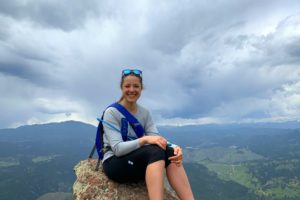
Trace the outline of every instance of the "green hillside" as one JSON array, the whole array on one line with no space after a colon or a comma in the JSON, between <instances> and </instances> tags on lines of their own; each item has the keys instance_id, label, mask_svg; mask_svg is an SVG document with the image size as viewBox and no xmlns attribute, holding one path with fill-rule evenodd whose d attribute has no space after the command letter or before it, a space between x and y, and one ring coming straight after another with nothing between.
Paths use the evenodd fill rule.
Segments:
<instances>
[{"instance_id":1,"label":"green hillside","mask_svg":"<svg viewBox=\"0 0 300 200\"><path fill-rule=\"evenodd\" d=\"M268 159L249 150L230 147L226 148L222 147L211 147L213 148L186 149L185 152L186 158L188 162L196 163L207 168L207 170L213 173L220 179L224 181L236 183L248 189L248 191L256 195L256 197L250 197L253 199L285 199L293 199L295 200L300 198L300 159L296 158L289 160L276 160Z\"/></svg>"},{"instance_id":2,"label":"green hillside","mask_svg":"<svg viewBox=\"0 0 300 200\"><path fill-rule=\"evenodd\" d=\"M171 141L183 147L185 165L196 199L211 200L300 200L300 129L282 128L277 128L229 126L224 127L216 126L190 126L188 127L170 127L160 128L161 133ZM86 159L94 142L96 127L78 122L66 122L41 125L26 126L15 129L0 129L0 199L4 200L35 199L44 200L48 199L65 200L71 199L72 188L75 178L73 167L81 160Z\"/></svg>"}]
</instances>

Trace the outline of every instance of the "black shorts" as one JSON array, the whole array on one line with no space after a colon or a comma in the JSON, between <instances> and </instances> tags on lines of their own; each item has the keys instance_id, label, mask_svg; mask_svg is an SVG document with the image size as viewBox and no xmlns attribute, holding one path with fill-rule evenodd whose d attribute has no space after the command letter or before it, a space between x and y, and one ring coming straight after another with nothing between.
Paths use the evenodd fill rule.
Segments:
<instances>
[{"instance_id":1,"label":"black shorts","mask_svg":"<svg viewBox=\"0 0 300 200\"><path fill-rule=\"evenodd\" d=\"M174 155L173 148L169 147L165 150L156 145L145 145L134 151L126 155L119 157L113 156L104 161L103 166L104 171L108 178L120 183L133 182L137 182L145 179L146 167L150 164L157 161L161 160L165 160L165 168L171 163L168 158Z\"/></svg>"}]
</instances>

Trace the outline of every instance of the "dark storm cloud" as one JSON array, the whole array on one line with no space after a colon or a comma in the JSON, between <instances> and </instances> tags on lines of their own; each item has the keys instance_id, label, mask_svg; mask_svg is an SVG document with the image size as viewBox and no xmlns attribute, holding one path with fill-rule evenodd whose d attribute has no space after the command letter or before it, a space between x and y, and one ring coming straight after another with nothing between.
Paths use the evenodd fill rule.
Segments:
<instances>
[{"instance_id":1,"label":"dark storm cloud","mask_svg":"<svg viewBox=\"0 0 300 200\"><path fill-rule=\"evenodd\" d=\"M168 120L172 123L187 123L191 120L197 123L219 122L269 119L289 119L299 117L300 104L297 100L297 95L300 91L299 46L299 2L295 0L283 1L240 1L236 0L211 2L205 1L116 1L37 1L33 0L23 1L1 1L0 14L0 92L7 94L0 98L0 109L12 113L1 117L0 127L12 126L29 123L35 123L71 119L95 123L95 118L108 104L118 99L120 95L119 85L121 69L126 68L142 68L146 88L140 102L153 112L156 120Z\"/></svg>"},{"instance_id":2,"label":"dark storm cloud","mask_svg":"<svg viewBox=\"0 0 300 200\"><path fill-rule=\"evenodd\" d=\"M296 38L294 41L290 41L290 45L289 43L285 48L285 51L291 56L292 60L296 63L300 63L300 38Z\"/></svg>"},{"instance_id":3,"label":"dark storm cloud","mask_svg":"<svg viewBox=\"0 0 300 200\"><path fill-rule=\"evenodd\" d=\"M300 65L297 52L299 44L299 35L293 32L289 33L289 28L299 26L299 15L295 16L289 16L287 21L284 17L277 27L274 33L265 36L257 34L240 34L236 36L229 35L229 37L220 35L214 43L210 43L212 47L206 46L205 50L209 52L212 59L209 60L213 63L207 63L203 62L207 57L200 55L199 62L186 68L184 65L174 77L180 82L181 90L189 97L185 102L185 104L171 112L166 113L169 117L176 116L187 117L191 116L196 117L210 116L212 109L239 99L245 99L255 97L264 101L271 97L273 92L281 89L283 84L289 84L299 80L299 70L298 66ZM238 117L265 117L267 111L255 110ZM288 76L284 77L280 76L281 72L286 75L297 72L294 77ZM227 60L227 56L232 58L230 63L223 62L222 60ZM223 67L227 68L229 64L230 70L223 70L227 72L222 75ZM289 66L295 65L284 71L285 66ZM231 53L238 54L242 53L240 58ZM229 55L224 49L231 50ZM241 58L245 53L247 54L246 58ZM218 56L219 51L225 51ZM220 58L221 62L215 62Z\"/></svg>"},{"instance_id":4,"label":"dark storm cloud","mask_svg":"<svg viewBox=\"0 0 300 200\"><path fill-rule=\"evenodd\" d=\"M59 0L50 1L44 0L40 1L36 1L32 0L24 1L15 0L7 1L1 0L0 5L0 12L3 14L18 20L29 20L34 22L42 26L53 28L61 29L67 31L69 31L83 25L86 19L89 15L93 15L98 7L94 7L96 1L83 1L77 0L71 1L57 1Z\"/></svg>"},{"instance_id":5,"label":"dark storm cloud","mask_svg":"<svg viewBox=\"0 0 300 200\"><path fill-rule=\"evenodd\" d=\"M24 62L20 62L10 63L0 62L0 73L5 74L3 75L13 76L24 79L35 84L40 86L45 85L53 84L52 80L51 82L50 74L48 74L46 70L37 69L37 67L35 67L29 64Z\"/></svg>"},{"instance_id":6,"label":"dark storm cloud","mask_svg":"<svg viewBox=\"0 0 300 200\"><path fill-rule=\"evenodd\" d=\"M14 44L11 41L10 45L4 45L0 46L1 57L0 60L0 74L17 77L28 81L38 86L43 85L41 86L52 87L55 85L54 80L58 81L54 75L57 67L55 65L50 54L43 50L26 44L26 41L22 44Z\"/></svg>"},{"instance_id":7,"label":"dark storm cloud","mask_svg":"<svg viewBox=\"0 0 300 200\"><path fill-rule=\"evenodd\" d=\"M19 77L30 80L31 78L35 77L39 77L40 75L37 70L31 69L30 70L31 66L26 65L19 63L8 63L0 62L0 72L9 75Z\"/></svg>"},{"instance_id":8,"label":"dark storm cloud","mask_svg":"<svg viewBox=\"0 0 300 200\"><path fill-rule=\"evenodd\" d=\"M247 22L257 18L253 12L255 8L257 16L265 12L264 7L269 6L270 2L265 0L259 2L249 1L239 1L233 0L225 3L221 1L215 2L213 6L209 3L204 1L187 1L186 4L181 5L182 1L171 1L167 7L164 2L159 3L157 10L150 14L151 20L148 24L152 27L147 34L147 38L150 40L149 44L153 47L168 54L171 53L177 53L181 51L187 43L197 39L204 43L212 43L227 32L236 30L247 23Z\"/></svg>"}]
</instances>

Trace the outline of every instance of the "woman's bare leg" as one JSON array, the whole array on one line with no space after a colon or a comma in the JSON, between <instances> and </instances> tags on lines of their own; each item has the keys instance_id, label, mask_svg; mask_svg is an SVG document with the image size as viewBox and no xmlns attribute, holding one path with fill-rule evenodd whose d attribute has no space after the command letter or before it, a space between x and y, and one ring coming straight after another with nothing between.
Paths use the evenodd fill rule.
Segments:
<instances>
[{"instance_id":1,"label":"woman's bare leg","mask_svg":"<svg viewBox=\"0 0 300 200\"><path fill-rule=\"evenodd\" d=\"M177 194L180 199L183 200L194 200L194 197L192 192L191 187L189 183L188 178L185 171L183 167L183 165L177 166L173 163L170 163L166 170L167 172L167 176L170 184Z\"/></svg>"},{"instance_id":2,"label":"woman's bare leg","mask_svg":"<svg viewBox=\"0 0 300 200\"><path fill-rule=\"evenodd\" d=\"M146 171L146 178L145 176L147 188L149 197L150 200L163 200L164 192L164 171L165 161L161 160L152 163L147 166Z\"/></svg>"}]
</instances>

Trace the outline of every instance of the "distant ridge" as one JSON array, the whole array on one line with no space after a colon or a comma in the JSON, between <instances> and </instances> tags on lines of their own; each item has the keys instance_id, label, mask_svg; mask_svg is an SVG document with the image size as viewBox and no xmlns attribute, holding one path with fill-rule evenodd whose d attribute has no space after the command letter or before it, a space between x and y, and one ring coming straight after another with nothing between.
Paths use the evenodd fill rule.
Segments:
<instances>
[{"instance_id":1,"label":"distant ridge","mask_svg":"<svg viewBox=\"0 0 300 200\"><path fill-rule=\"evenodd\" d=\"M244 128L242 127L249 128L269 128L292 129L299 129L300 127L300 121L287 121L285 122L265 122L245 123L237 123L217 124L202 124L175 126L177 125L161 125L158 127L166 127L164 128L173 127L178 127L178 128L182 127L186 128L191 127L210 128Z\"/></svg>"},{"instance_id":2,"label":"distant ridge","mask_svg":"<svg viewBox=\"0 0 300 200\"><path fill-rule=\"evenodd\" d=\"M43 123L39 124L23 125L20 126L15 128L16 129L20 128L33 127L43 126L47 125L45 126L60 125L89 125L93 126L93 125L80 121L73 120L69 120L67 121L57 122Z\"/></svg>"},{"instance_id":3,"label":"distant ridge","mask_svg":"<svg viewBox=\"0 0 300 200\"><path fill-rule=\"evenodd\" d=\"M188 128L190 127L193 128L197 127L202 128L253 128L276 128L285 129L299 129L300 127L300 121L293 120L295 121L275 122L266 122L246 123L237 123L217 124L205 124L185 125L180 126L172 125L158 125L158 127L167 128L175 128L173 127L181 128L179 127ZM95 127L97 126L85 122L72 120L68 120L68 121L57 122L43 123L39 124L23 125L20 126L15 128L0 128L0 130L20 129L29 127L50 126L63 125L63 126L84 125Z\"/></svg>"},{"instance_id":4,"label":"distant ridge","mask_svg":"<svg viewBox=\"0 0 300 200\"><path fill-rule=\"evenodd\" d=\"M0 128L0 134L4 132L9 132L13 130L19 131L20 130L25 130L33 128L44 128L55 127L59 127L66 126L64 127L79 126L89 126L95 128L96 126L91 125L91 124L79 121L71 120L67 121L57 122L44 123L38 124L22 125L18 127L12 128Z\"/></svg>"}]
</instances>

